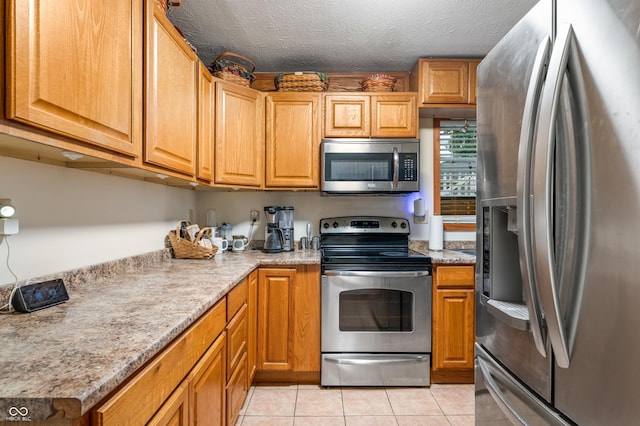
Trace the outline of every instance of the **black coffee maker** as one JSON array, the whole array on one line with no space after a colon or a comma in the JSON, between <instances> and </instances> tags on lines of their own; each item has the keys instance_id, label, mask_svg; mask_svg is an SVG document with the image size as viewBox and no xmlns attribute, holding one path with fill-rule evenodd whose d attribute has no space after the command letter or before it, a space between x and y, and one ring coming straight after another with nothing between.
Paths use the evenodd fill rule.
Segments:
<instances>
[{"instance_id":1,"label":"black coffee maker","mask_svg":"<svg viewBox=\"0 0 640 426\"><path fill-rule=\"evenodd\" d=\"M282 209L278 206L265 206L264 210L266 218L265 236L265 240L263 248L263 251L269 253L279 253L283 251L284 240L283 233L279 226L279 219L280 215L279 213Z\"/></svg>"}]
</instances>

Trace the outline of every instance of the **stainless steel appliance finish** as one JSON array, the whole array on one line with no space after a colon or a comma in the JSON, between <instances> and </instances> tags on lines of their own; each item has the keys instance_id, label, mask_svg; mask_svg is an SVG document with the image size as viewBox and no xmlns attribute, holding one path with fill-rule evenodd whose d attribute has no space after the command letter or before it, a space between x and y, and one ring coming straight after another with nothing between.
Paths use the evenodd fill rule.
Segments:
<instances>
[{"instance_id":1,"label":"stainless steel appliance finish","mask_svg":"<svg viewBox=\"0 0 640 426\"><path fill-rule=\"evenodd\" d=\"M419 170L420 158L419 139L324 139L321 144L321 189L324 193L333 194L399 194L419 191Z\"/></svg>"},{"instance_id":2,"label":"stainless steel appliance finish","mask_svg":"<svg viewBox=\"0 0 640 426\"><path fill-rule=\"evenodd\" d=\"M322 352L321 381L322 386L425 386L430 384L431 322L431 258L408 250L409 222L402 218L370 217L342 217L321 220L322 276L321 348Z\"/></svg>"},{"instance_id":3,"label":"stainless steel appliance finish","mask_svg":"<svg viewBox=\"0 0 640 426\"><path fill-rule=\"evenodd\" d=\"M636 149L640 134L640 35L640 6L635 0L546 0L541 2L487 55L478 68L478 202L477 269L476 424L488 424L633 424L640 418L640 407L635 396L640 378L634 355L640 354L637 326L640 321L636 300L640 300L638 228L637 219L640 215L640 150Z\"/></svg>"}]
</instances>

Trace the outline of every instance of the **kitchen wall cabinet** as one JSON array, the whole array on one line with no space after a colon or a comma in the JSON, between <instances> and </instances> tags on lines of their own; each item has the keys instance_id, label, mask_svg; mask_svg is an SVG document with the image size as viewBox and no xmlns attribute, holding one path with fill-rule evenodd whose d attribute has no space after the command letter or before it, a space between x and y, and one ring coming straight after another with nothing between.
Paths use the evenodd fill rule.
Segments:
<instances>
[{"instance_id":1,"label":"kitchen wall cabinet","mask_svg":"<svg viewBox=\"0 0 640 426\"><path fill-rule=\"evenodd\" d=\"M433 330L432 353L432 383L473 383L473 348L475 336L475 324L474 273L475 269L473 265L438 265L434 268L433 285Z\"/></svg>"},{"instance_id":2,"label":"kitchen wall cabinet","mask_svg":"<svg viewBox=\"0 0 640 426\"><path fill-rule=\"evenodd\" d=\"M302 265L295 268L260 268L258 284L258 349L256 381L275 382L297 381L318 383L320 370L320 277L319 265Z\"/></svg>"},{"instance_id":3,"label":"kitchen wall cabinet","mask_svg":"<svg viewBox=\"0 0 640 426\"><path fill-rule=\"evenodd\" d=\"M319 147L321 138L322 108L322 95L317 93L309 93L292 92L268 94L265 101L266 117L266 133L265 184L266 188L284 189L289 188L319 189Z\"/></svg>"},{"instance_id":4,"label":"kitchen wall cabinet","mask_svg":"<svg viewBox=\"0 0 640 426\"><path fill-rule=\"evenodd\" d=\"M195 54L185 42L166 16L163 10L152 1L146 1L145 6L145 55L146 61L145 130L144 162L193 176L196 170L196 147L198 134L197 123L199 61Z\"/></svg>"},{"instance_id":5,"label":"kitchen wall cabinet","mask_svg":"<svg viewBox=\"0 0 640 426\"><path fill-rule=\"evenodd\" d=\"M258 91L232 83L216 79L215 168L214 172L216 185L243 187L256 189L263 186L264 176L264 101L262 95Z\"/></svg>"},{"instance_id":6,"label":"kitchen wall cabinet","mask_svg":"<svg viewBox=\"0 0 640 426\"><path fill-rule=\"evenodd\" d=\"M325 94L324 137L418 137L418 121L417 98L415 93L389 93L385 94Z\"/></svg>"},{"instance_id":7,"label":"kitchen wall cabinet","mask_svg":"<svg viewBox=\"0 0 640 426\"><path fill-rule=\"evenodd\" d=\"M420 58L411 73L410 88L418 91L420 106L431 107L449 107L454 104L456 108L469 107L475 107L476 101L476 68L481 59L434 59Z\"/></svg>"},{"instance_id":8,"label":"kitchen wall cabinet","mask_svg":"<svg viewBox=\"0 0 640 426\"><path fill-rule=\"evenodd\" d=\"M198 108L198 131L197 144L198 148L196 178L209 182L213 181L214 159L215 111L215 83L212 76L204 64L199 63Z\"/></svg>"},{"instance_id":9,"label":"kitchen wall cabinet","mask_svg":"<svg viewBox=\"0 0 640 426\"><path fill-rule=\"evenodd\" d=\"M45 1L32 1L8 0L7 29L7 107L6 112L7 118L75 139L104 150L119 153L129 157L140 157L142 144L142 50L142 20L143 2L139 0L128 2L117 2L98 0L85 3L73 0Z\"/></svg>"}]
</instances>

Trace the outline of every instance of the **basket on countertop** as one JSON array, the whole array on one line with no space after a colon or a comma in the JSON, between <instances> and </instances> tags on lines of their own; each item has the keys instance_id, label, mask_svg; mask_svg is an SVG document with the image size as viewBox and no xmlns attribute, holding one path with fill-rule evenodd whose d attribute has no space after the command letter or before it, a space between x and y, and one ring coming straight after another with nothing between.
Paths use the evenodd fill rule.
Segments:
<instances>
[{"instance_id":1,"label":"basket on countertop","mask_svg":"<svg viewBox=\"0 0 640 426\"><path fill-rule=\"evenodd\" d=\"M366 79L361 82L361 87L363 91L368 92L390 92L394 89L397 79L393 77L386 74L373 74Z\"/></svg>"},{"instance_id":2,"label":"basket on countertop","mask_svg":"<svg viewBox=\"0 0 640 426\"><path fill-rule=\"evenodd\" d=\"M169 241L175 258L180 259L209 259L214 257L218 249L217 246L210 244L204 244L203 239L209 239L213 236L211 227L205 227L199 230L193 241L190 241L184 230L191 225L191 221L180 221L175 230L171 230L167 236Z\"/></svg>"},{"instance_id":3,"label":"basket on countertop","mask_svg":"<svg viewBox=\"0 0 640 426\"><path fill-rule=\"evenodd\" d=\"M278 91L313 91L327 91L329 84L329 79L326 74L319 72L294 72L292 73L279 73L274 79L275 86Z\"/></svg>"},{"instance_id":4,"label":"basket on countertop","mask_svg":"<svg viewBox=\"0 0 640 426\"><path fill-rule=\"evenodd\" d=\"M253 72L255 71L255 65L252 60L242 55L232 52L225 51L219 55L210 66L210 70L214 76L219 78L249 87L255 79Z\"/></svg>"}]
</instances>

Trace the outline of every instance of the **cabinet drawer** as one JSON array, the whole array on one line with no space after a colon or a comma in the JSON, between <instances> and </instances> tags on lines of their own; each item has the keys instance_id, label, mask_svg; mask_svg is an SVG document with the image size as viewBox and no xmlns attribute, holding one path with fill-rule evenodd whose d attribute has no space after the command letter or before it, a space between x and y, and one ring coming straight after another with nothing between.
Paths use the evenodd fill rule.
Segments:
<instances>
[{"instance_id":1,"label":"cabinet drawer","mask_svg":"<svg viewBox=\"0 0 640 426\"><path fill-rule=\"evenodd\" d=\"M227 298L227 322L230 321L242 306L247 303L248 299L248 283L246 278L241 283L237 285L228 293Z\"/></svg>"},{"instance_id":2,"label":"cabinet drawer","mask_svg":"<svg viewBox=\"0 0 640 426\"><path fill-rule=\"evenodd\" d=\"M475 267L472 265L462 265L460 266L438 266L435 271L435 283L437 288L446 287L451 287L474 288L474 277Z\"/></svg>"},{"instance_id":3,"label":"cabinet drawer","mask_svg":"<svg viewBox=\"0 0 640 426\"><path fill-rule=\"evenodd\" d=\"M92 424L101 425L121 424L124 418L131 424L145 424L167 399L185 377L215 339L225 329L226 301L223 299L184 333L175 340L162 352L137 374L117 392L94 412Z\"/></svg>"},{"instance_id":4,"label":"cabinet drawer","mask_svg":"<svg viewBox=\"0 0 640 426\"><path fill-rule=\"evenodd\" d=\"M248 328L247 327L247 306L245 303L236 315L228 324L227 329L227 379L230 378L243 355L246 353Z\"/></svg>"},{"instance_id":5,"label":"cabinet drawer","mask_svg":"<svg viewBox=\"0 0 640 426\"><path fill-rule=\"evenodd\" d=\"M234 425L246 396L247 394L247 356L244 354L228 382L226 390L227 404L227 425Z\"/></svg>"}]
</instances>

